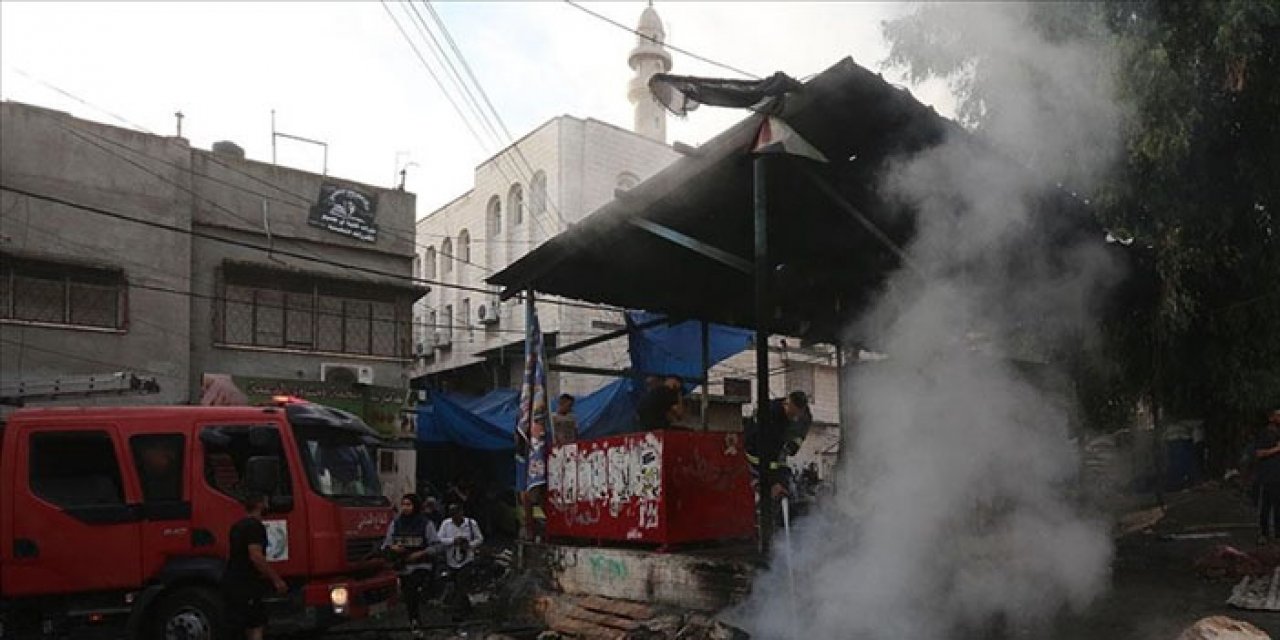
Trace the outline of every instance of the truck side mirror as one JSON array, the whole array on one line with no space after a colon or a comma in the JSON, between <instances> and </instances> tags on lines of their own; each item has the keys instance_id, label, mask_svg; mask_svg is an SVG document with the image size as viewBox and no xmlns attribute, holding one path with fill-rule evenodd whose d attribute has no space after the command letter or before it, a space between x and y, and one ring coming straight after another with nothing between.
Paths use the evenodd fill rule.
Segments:
<instances>
[{"instance_id":1,"label":"truck side mirror","mask_svg":"<svg viewBox=\"0 0 1280 640\"><path fill-rule=\"evenodd\" d=\"M264 493L269 496L275 495L278 487L281 473L281 466L280 459L275 456L253 456L246 461L243 483L247 489Z\"/></svg>"}]
</instances>

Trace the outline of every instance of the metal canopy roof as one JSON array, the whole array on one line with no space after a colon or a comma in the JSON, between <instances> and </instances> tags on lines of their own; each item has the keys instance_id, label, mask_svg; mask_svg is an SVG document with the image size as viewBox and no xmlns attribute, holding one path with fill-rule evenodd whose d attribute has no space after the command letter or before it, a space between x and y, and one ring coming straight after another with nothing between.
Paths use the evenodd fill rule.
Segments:
<instances>
[{"instance_id":1,"label":"metal canopy roof","mask_svg":"<svg viewBox=\"0 0 1280 640\"><path fill-rule=\"evenodd\" d=\"M905 247L914 233L912 217L875 194L888 160L932 146L948 135L966 136L977 154L995 153L910 95L846 58L806 83L803 91L787 96L778 115L829 159L828 165L792 156L777 156L769 167L769 256L775 268L773 333L833 343L850 320L869 303L888 275L902 265L896 247ZM504 288L504 299L527 289L574 299L746 327L754 326L752 146L763 115L753 114L641 184L629 190L487 280ZM1054 215L1043 215L1041 228L1028 230L1027 255L1077 240L1082 232L1103 241L1104 233L1081 203L1058 190L1044 200ZM1025 171L1011 163L1010 170Z\"/></svg>"}]
</instances>

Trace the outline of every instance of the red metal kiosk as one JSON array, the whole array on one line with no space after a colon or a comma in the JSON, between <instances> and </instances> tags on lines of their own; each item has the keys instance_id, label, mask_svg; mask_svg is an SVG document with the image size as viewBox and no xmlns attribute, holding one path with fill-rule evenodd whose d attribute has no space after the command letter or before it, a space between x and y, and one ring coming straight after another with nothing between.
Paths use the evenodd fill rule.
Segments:
<instances>
[{"instance_id":1,"label":"red metal kiosk","mask_svg":"<svg viewBox=\"0 0 1280 640\"><path fill-rule=\"evenodd\" d=\"M553 537L636 542L666 545L704 541L753 538L756 533L754 503L748 467L739 433L702 432L662 430L580 441L552 448L549 457L546 513L548 534Z\"/></svg>"}]
</instances>

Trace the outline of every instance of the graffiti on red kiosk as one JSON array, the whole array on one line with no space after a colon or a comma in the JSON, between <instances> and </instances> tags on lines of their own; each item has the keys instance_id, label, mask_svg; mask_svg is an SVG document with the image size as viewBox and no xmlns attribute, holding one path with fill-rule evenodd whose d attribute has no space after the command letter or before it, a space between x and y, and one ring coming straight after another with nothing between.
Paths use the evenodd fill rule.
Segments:
<instances>
[{"instance_id":1,"label":"graffiti on red kiosk","mask_svg":"<svg viewBox=\"0 0 1280 640\"><path fill-rule=\"evenodd\" d=\"M652 432L607 442L580 442L554 448L550 454L548 470L548 498L557 511L569 522L576 524L593 524L599 521L605 511L612 520L630 521L635 529L652 529L659 526L662 491L661 465L662 443Z\"/></svg>"}]
</instances>

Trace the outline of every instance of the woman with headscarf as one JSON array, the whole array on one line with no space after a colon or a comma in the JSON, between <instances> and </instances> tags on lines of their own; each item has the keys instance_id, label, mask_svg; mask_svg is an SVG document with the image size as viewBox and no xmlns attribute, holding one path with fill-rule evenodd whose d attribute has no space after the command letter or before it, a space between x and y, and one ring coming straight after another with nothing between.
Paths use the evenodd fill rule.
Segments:
<instances>
[{"instance_id":1,"label":"woman with headscarf","mask_svg":"<svg viewBox=\"0 0 1280 640\"><path fill-rule=\"evenodd\" d=\"M390 524L382 548L391 551L397 558L403 599L409 619L410 627L415 637L422 637L420 607L424 592L432 574L430 556L438 545L437 531L435 525L423 511L423 501L418 495L410 493L403 496L400 506L400 513Z\"/></svg>"}]
</instances>

